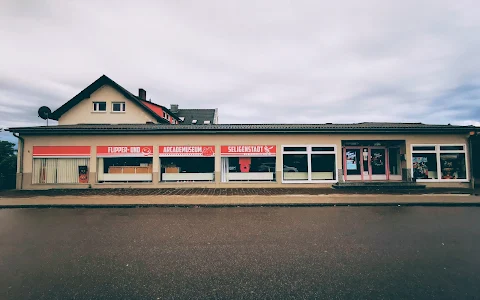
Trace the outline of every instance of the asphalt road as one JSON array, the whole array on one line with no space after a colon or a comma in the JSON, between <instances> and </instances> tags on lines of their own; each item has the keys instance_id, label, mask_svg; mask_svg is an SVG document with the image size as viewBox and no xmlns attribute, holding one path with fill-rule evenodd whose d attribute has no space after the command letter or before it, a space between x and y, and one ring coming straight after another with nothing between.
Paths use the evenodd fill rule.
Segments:
<instances>
[{"instance_id":1,"label":"asphalt road","mask_svg":"<svg viewBox=\"0 0 480 300\"><path fill-rule=\"evenodd\" d=\"M258 207L254 208L149 208L127 209L0 209L0 299L471 299L480 298L480 207Z\"/></svg>"}]
</instances>

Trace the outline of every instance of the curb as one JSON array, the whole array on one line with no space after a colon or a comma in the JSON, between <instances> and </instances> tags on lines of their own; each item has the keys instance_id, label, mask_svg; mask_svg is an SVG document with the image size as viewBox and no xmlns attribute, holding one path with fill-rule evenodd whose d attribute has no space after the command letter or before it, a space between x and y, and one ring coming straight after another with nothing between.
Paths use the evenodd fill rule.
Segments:
<instances>
[{"instance_id":1,"label":"curb","mask_svg":"<svg viewBox=\"0 0 480 300\"><path fill-rule=\"evenodd\" d=\"M386 207L389 206L408 206L429 207L433 206L442 207L480 207L480 202L431 202L427 203L409 202L404 203L277 203L254 204L250 203L232 204L44 204L6 205L0 205L0 210L5 209L32 208L40 209L61 208L65 209L86 208L148 208L152 207L167 208L227 208L250 207L335 207L339 206L343 207L348 206L360 207L363 206L367 207L382 206Z\"/></svg>"}]
</instances>

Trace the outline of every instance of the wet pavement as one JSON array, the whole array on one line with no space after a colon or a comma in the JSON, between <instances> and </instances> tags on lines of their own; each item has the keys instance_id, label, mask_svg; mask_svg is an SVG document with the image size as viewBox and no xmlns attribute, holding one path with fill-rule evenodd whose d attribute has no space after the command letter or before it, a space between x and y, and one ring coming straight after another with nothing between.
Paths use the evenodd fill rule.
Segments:
<instances>
[{"instance_id":1,"label":"wet pavement","mask_svg":"<svg viewBox=\"0 0 480 300\"><path fill-rule=\"evenodd\" d=\"M278 207L81 209L0 209L0 299L434 299L474 299L480 296L480 207Z\"/></svg>"}]
</instances>

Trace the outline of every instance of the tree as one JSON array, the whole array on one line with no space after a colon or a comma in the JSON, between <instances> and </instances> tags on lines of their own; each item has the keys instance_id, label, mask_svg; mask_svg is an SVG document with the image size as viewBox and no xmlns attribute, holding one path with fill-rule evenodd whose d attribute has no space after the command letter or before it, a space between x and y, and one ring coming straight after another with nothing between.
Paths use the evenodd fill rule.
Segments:
<instances>
[{"instance_id":1,"label":"tree","mask_svg":"<svg viewBox=\"0 0 480 300\"><path fill-rule=\"evenodd\" d=\"M15 181L14 180L16 172L17 158L16 151L14 148L16 144L6 141L0 141L0 188L14 188L14 183L12 187L12 185Z\"/></svg>"}]
</instances>

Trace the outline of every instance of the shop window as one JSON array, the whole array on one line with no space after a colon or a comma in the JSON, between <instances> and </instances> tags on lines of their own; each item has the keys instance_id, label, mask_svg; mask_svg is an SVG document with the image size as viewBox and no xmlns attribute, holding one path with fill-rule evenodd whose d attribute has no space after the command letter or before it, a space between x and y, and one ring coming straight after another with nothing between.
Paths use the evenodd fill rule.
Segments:
<instances>
[{"instance_id":1,"label":"shop window","mask_svg":"<svg viewBox=\"0 0 480 300\"><path fill-rule=\"evenodd\" d=\"M441 173L441 179L466 179L466 170L465 153L440 153Z\"/></svg>"},{"instance_id":2,"label":"shop window","mask_svg":"<svg viewBox=\"0 0 480 300\"><path fill-rule=\"evenodd\" d=\"M276 159L275 157L252 157L245 156L241 157L222 157L222 182L239 181L275 181Z\"/></svg>"},{"instance_id":3,"label":"shop window","mask_svg":"<svg viewBox=\"0 0 480 300\"><path fill-rule=\"evenodd\" d=\"M308 180L308 174L309 170L308 165L308 154L283 154L283 180Z\"/></svg>"},{"instance_id":4,"label":"shop window","mask_svg":"<svg viewBox=\"0 0 480 300\"><path fill-rule=\"evenodd\" d=\"M69 184L88 183L89 162L89 158L34 158L33 163L33 169L32 182L35 184Z\"/></svg>"},{"instance_id":5,"label":"shop window","mask_svg":"<svg viewBox=\"0 0 480 300\"><path fill-rule=\"evenodd\" d=\"M214 157L161 157L160 160L161 168L160 177L160 181L165 182L184 182L207 181L214 181L214 170L215 166Z\"/></svg>"},{"instance_id":6,"label":"shop window","mask_svg":"<svg viewBox=\"0 0 480 300\"><path fill-rule=\"evenodd\" d=\"M283 146L283 181L288 182L300 182L304 181L306 182L337 181L336 148L334 145L308 145L306 146Z\"/></svg>"},{"instance_id":7,"label":"shop window","mask_svg":"<svg viewBox=\"0 0 480 300\"><path fill-rule=\"evenodd\" d=\"M96 112L106 112L106 102L93 102L93 111Z\"/></svg>"},{"instance_id":8,"label":"shop window","mask_svg":"<svg viewBox=\"0 0 480 300\"><path fill-rule=\"evenodd\" d=\"M112 112L125 112L125 102L113 102L112 105Z\"/></svg>"},{"instance_id":9,"label":"shop window","mask_svg":"<svg viewBox=\"0 0 480 300\"><path fill-rule=\"evenodd\" d=\"M440 151L458 151L458 150L462 151L464 150L464 146L461 145L457 146L450 146L444 145L446 146L440 146Z\"/></svg>"},{"instance_id":10,"label":"shop window","mask_svg":"<svg viewBox=\"0 0 480 300\"><path fill-rule=\"evenodd\" d=\"M311 166L312 170L311 177L312 180L336 180L336 161L335 154L311 154Z\"/></svg>"},{"instance_id":11,"label":"shop window","mask_svg":"<svg viewBox=\"0 0 480 300\"><path fill-rule=\"evenodd\" d=\"M335 148L333 147L312 147L312 152L325 152L327 151L331 152L335 151Z\"/></svg>"},{"instance_id":12,"label":"shop window","mask_svg":"<svg viewBox=\"0 0 480 300\"><path fill-rule=\"evenodd\" d=\"M413 151L435 151L436 149L436 147L434 146L413 146Z\"/></svg>"},{"instance_id":13,"label":"shop window","mask_svg":"<svg viewBox=\"0 0 480 300\"><path fill-rule=\"evenodd\" d=\"M287 146L283 148L283 151L286 152L292 152L303 151L307 151L307 147L299 147L291 146Z\"/></svg>"},{"instance_id":14,"label":"shop window","mask_svg":"<svg viewBox=\"0 0 480 300\"><path fill-rule=\"evenodd\" d=\"M419 179L438 179L437 164L437 159L435 153L413 153L413 157L412 161L413 165L413 173L414 178Z\"/></svg>"},{"instance_id":15,"label":"shop window","mask_svg":"<svg viewBox=\"0 0 480 300\"><path fill-rule=\"evenodd\" d=\"M466 165L466 149L465 145L414 145L412 148L412 171L414 178L422 180L431 180L435 179L440 181L457 180L466 180L468 172ZM425 150L427 149L436 149L434 150Z\"/></svg>"},{"instance_id":16,"label":"shop window","mask_svg":"<svg viewBox=\"0 0 480 300\"><path fill-rule=\"evenodd\" d=\"M152 182L152 157L116 157L114 158L99 158L97 167L98 175L98 182Z\"/></svg>"}]
</instances>

